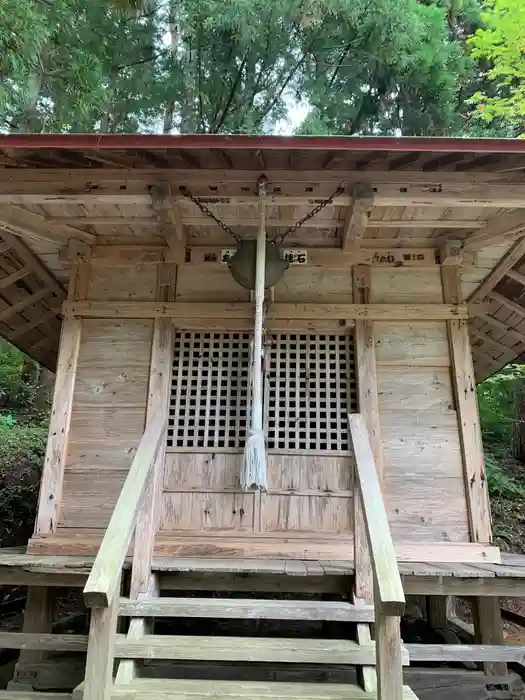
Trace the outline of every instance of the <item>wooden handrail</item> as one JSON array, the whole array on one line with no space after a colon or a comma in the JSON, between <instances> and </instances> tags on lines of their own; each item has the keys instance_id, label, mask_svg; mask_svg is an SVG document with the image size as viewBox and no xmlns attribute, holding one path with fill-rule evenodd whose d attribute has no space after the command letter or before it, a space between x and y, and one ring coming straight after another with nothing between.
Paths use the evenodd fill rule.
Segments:
<instances>
[{"instance_id":1,"label":"wooden handrail","mask_svg":"<svg viewBox=\"0 0 525 700\"><path fill-rule=\"evenodd\" d=\"M375 595L383 613L387 615L402 616L405 606L405 597L398 566L396 554L391 535L386 511L365 421L361 414L349 414L348 419L355 457L358 487L363 507L366 533L374 579Z\"/></svg>"},{"instance_id":2,"label":"wooden handrail","mask_svg":"<svg viewBox=\"0 0 525 700\"><path fill-rule=\"evenodd\" d=\"M139 507L158 451L165 433L166 421L164 415L152 419L146 426L103 539L84 590L85 606L105 608L110 606L115 595L122 569L134 531Z\"/></svg>"}]
</instances>

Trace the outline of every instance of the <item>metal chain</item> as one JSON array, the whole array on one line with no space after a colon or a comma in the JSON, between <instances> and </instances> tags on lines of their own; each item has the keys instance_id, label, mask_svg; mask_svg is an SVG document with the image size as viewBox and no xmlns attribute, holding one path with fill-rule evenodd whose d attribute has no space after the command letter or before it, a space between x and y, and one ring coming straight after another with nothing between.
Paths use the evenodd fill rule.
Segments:
<instances>
[{"instance_id":1,"label":"metal chain","mask_svg":"<svg viewBox=\"0 0 525 700\"><path fill-rule=\"evenodd\" d=\"M186 188L182 191L184 196L192 201L201 211L205 215L210 218L224 231L234 238L237 244L242 243L244 239L229 226L222 221L202 202L197 198Z\"/></svg>"},{"instance_id":2,"label":"metal chain","mask_svg":"<svg viewBox=\"0 0 525 700\"><path fill-rule=\"evenodd\" d=\"M335 198L344 192L344 187L338 186L331 196L326 200L319 202L312 210L281 234L275 237L272 242L281 247L286 237L295 232L311 219L332 203ZM183 191L183 195L194 203L201 211L205 215L210 218L224 231L234 238L237 244L242 243L244 239L229 226L222 221L201 201L197 198L186 188Z\"/></svg>"},{"instance_id":3,"label":"metal chain","mask_svg":"<svg viewBox=\"0 0 525 700\"><path fill-rule=\"evenodd\" d=\"M281 246L289 235L297 231L305 223L314 217L323 210L323 209L331 204L335 198L344 192L344 187L338 186L331 196L326 200L320 202L309 212L301 219L291 226L284 232L272 240L277 246Z\"/></svg>"}]
</instances>

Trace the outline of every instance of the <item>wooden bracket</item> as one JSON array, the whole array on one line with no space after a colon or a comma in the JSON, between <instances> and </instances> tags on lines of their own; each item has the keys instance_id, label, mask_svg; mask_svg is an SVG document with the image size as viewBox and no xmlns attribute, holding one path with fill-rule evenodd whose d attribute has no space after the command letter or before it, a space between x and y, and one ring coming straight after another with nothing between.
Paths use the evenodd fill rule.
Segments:
<instances>
[{"instance_id":1,"label":"wooden bracket","mask_svg":"<svg viewBox=\"0 0 525 700\"><path fill-rule=\"evenodd\" d=\"M167 181L162 181L157 184L152 186L150 189L152 207L156 214L161 232L165 236L169 251L165 262L183 263L185 258L186 234L182 220L179 205L173 198L171 184Z\"/></svg>"},{"instance_id":2,"label":"wooden bracket","mask_svg":"<svg viewBox=\"0 0 525 700\"><path fill-rule=\"evenodd\" d=\"M464 261L463 254L462 241L455 239L447 239L441 246L439 250L440 263L447 266L462 265Z\"/></svg>"},{"instance_id":3,"label":"wooden bracket","mask_svg":"<svg viewBox=\"0 0 525 700\"><path fill-rule=\"evenodd\" d=\"M69 265L70 264L77 264L90 262L91 258L91 246L87 243L73 238L68 241L67 246L60 249L59 252L59 261L63 264Z\"/></svg>"},{"instance_id":4,"label":"wooden bracket","mask_svg":"<svg viewBox=\"0 0 525 700\"><path fill-rule=\"evenodd\" d=\"M369 185L356 185L353 190L353 199L348 209L343 225L341 237L341 246L343 250L349 250L353 247L359 245L361 240L364 236L366 229L369 224L369 219L374 203L375 193Z\"/></svg>"}]
</instances>

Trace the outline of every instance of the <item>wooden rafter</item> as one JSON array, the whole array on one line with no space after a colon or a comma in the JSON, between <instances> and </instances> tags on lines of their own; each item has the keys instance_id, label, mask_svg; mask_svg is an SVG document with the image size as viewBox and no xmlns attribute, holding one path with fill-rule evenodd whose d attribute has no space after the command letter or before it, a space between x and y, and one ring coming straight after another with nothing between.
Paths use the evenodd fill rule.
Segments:
<instances>
[{"instance_id":1,"label":"wooden rafter","mask_svg":"<svg viewBox=\"0 0 525 700\"><path fill-rule=\"evenodd\" d=\"M481 301L487 297L498 283L506 276L511 269L525 254L525 238L515 244L510 250L502 259L498 265L494 268L480 285L473 293L468 300L471 303Z\"/></svg>"},{"instance_id":2,"label":"wooden rafter","mask_svg":"<svg viewBox=\"0 0 525 700\"><path fill-rule=\"evenodd\" d=\"M489 296L491 300L496 302L505 307L514 313L523 318L525 318L525 308L514 302L508 299L503 295L496 292L491 292Z\"/></svg>"},{"instance_id":3,"label":"wooden rafter","mask_svg":"<svg viewBox=\"0 0 525 700\"><path fill-rule=\"evenodd\" d=\"M465 250L478 250L489 245L493 245L503 240L521 235L525 235L525 210L519 209L500 216L494 217L486 222L486 226L477 232L465 239L463 245Z\"/></svg>"},{"instance_id":4,"label":"wooden rafter","mask_svg":"<svg viewBox=\"0 0 525 700\"><path fill-rule=\"evenodd\" d=\"M97 240L95 235L74 228L66 224L59 224L49 225L44 217L29 211L19 206L8 206L0 209L0 232L5 232L19 236L24 237L57 245L62 245L70 238L77 238L85 241L89 243L93 243Z\"/></svg>"}]
</instances>

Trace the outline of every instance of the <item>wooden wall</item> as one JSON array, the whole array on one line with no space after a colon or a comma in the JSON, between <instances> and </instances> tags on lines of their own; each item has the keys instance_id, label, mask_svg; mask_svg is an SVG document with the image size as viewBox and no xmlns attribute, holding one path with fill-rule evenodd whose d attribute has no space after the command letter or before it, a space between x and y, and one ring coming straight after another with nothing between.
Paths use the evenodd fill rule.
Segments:
<instances>
[{"instance_id":1,"label":"wooden wall","mask_svg":"<svg viewBox=\"0 0 525 700\"><path fill-rule=\"evenodd\" d=\"M269 489L267 493L242 493L237 487L241 450L180 450L168 447L165 463L159 537L160 550L195 554L226 551L240 555L341 558L352 557L354 508L353 456L344 452L331 453L271 449L268 459ZM448 321L373 322L373 329L384 493L395 544L485 542L483 536L473 538L464 473L464 450L458 418ZM81 337L57 526L51 528L53 534L72 535L100 531L106 526L145 425L153 320L93 319L81 320ZM165 300L167 288L175 301L249 301L249 293L235 283L224 265L147 263L116 266L94 262L75 266L70 297L89 300ZM369 267L369 303L434 304L444 301L440 266L419 267ZM275 302L355 303L352 291L353 268L291 267L273 291ZM342 332L338 322L321 320L307 324L310 330ZM216 318L214 326L229 331L228 324ZM351 322L345 332L352 334Z\"/></svg>"},{"instance_id":2,"label":"wooden wall","mask_svg":"<svg viewBox=\"0 0 525 700\"><path fill-rule=\"evenodd\" d=\"M107 525L144 428L147 398L153 324L152 320L127 320L83 319L81 339L64 477L63 492L58 523L62 528L87 528L98 529ZM91 265L85 299L90 300L154 300L157 293L158 265L146 264L124 267L115 267L107 265Z\"/></svg>"},{"instance_id":3,"label":"wooden wall","mask_svg":"<svg viewBox=\"0 0 525 700\"><path fill-rule=\"evenodd\" d=\"M469 531L458 420L454 404L447 322L395 323L375 323L376 357L381 439L383 450L383 480L389 518L395 542L468 542ZM371 303L431 303L442 299L440 270L380 269L371 270Z\"/></svg>"}]
</instances>

